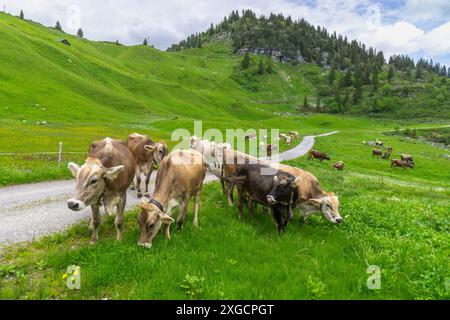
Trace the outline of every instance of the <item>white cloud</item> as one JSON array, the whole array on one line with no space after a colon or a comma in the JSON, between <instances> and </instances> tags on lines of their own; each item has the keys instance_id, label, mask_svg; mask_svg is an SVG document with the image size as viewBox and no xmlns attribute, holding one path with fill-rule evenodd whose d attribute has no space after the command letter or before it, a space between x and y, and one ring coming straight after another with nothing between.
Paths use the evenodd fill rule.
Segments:
<instances>
[{"instance_id":1,"label":"white cloud","mask_svg":"<svg viewBox=\"0 0 450 320\"><path fill-rule=\"evenodd\" d=\"M450 2L446 0L421 1L417 0L406 0L403 6L394 8L368 0L319 0L315 1L281 0L152 0L101 0L97 1L83 0L49 0L45 1L21 0L3 0L9 10L16 14L22 8L26 16L48 25L54 25L57 19L61 21L65 30L75 33L75 28L69 28L70 16L66 10L74 3L81 9L81 25L87 38L98 40L118 40L126 44L140 44L146 36L150 37L150 42L160 49L165 49L171 44L179 41L194 33L206 30L212 21L217 23L234 9L252 9L258 14L283 13L294 18L304 18L312 24L326 27L330 31L336 31L381 50L387 54L402 53L413 55L419 53L435 59L441 57L448 65L450 62L449 33L450 13ZM422 29L423 22L432 21L441 21L430 31Z\"/></svg>"}]
</instances>

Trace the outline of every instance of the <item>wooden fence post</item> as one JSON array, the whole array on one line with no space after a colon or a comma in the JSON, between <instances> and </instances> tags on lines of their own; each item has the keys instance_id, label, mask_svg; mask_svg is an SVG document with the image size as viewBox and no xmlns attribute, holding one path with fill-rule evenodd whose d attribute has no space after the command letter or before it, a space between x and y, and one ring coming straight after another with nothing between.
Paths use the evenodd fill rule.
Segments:
<instances>
[{"instance_id":1,"label":"wooden fence post","mask_svg":"<svg viewBox=\"0 0 450 320\"><path fill-rule=\"evenodd\" d=\"M62 142L59 142L58 160L58 167L60 167L62 160Z\"/></svg>"}]
</instances>

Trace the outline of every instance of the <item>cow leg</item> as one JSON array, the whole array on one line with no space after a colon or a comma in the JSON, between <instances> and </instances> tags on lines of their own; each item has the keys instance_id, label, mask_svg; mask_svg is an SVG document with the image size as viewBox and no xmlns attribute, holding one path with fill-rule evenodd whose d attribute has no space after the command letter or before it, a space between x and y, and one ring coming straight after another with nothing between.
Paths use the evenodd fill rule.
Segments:
<instances>
[{"instance_id":1,"label":"cow leg","mask_svg":"<svg viewBox=\"0 0 450 320\"><path fill-rule=\"evenodd\" d=\"M233 206L234 204L234 184L227 181L226 192L228 198L228 202L229 206Z\"/></svg>"},{"instance_id":2,"label":"cow leg","mask_svg":"<svg viewBox=\"0 0 450 320\"><path fill-rule=\"evenodd\" d=\"M122 234L124 215L124 211L126 203L126 199L127 195L125 192L121 197L121 199L117 206L117 213L115 219L115 224L117 232L117 234L116 238L118 241L122 240Z\"/></svg>"},{"instance_id":3,"label":"cow leg","mask_svg":"<svg viewBox=\"0 0 450 320\"><path fill-rule=\"evenodd\" d=\"M189 203L190 197L191 196L187 195L184 200L182 206L181 206L179 215L177 219L178 230L180 230L181 229L183 224L184 224L186 213Z\"/></svg>"},{"instance_id":4,"label":"cow leg","mask_svg":"<svg viewBox=\"0 0 450 320\"><path fill-rule=\"evenodd\" d=\"M144 197L146 197L150 198L149 190L149 185L150 179L153 169L153 163L152 163L149 170L148 171L146 175L145 182L145 190Z\"/></svg>"},{"instance_id":5,"label":"cow leg","mask_svg":"<svg viewBox=\"0 0 450 320\"><path fill-rule=\"evenodd\" d=\"M101 218L100 211L99 207L95 206L91 206L92 214L92 219L91 221L90 228L92 232L92 234L90 242L91 245L95 244L98 240L98 229L101 222Z\"/></svg>"},{"instance_id":6,"label":"cow leg","mask_svg":"<svg viewBox=\"0 0 450 320\"><path fill-rule=\"evenodd\" d=\"M194 211L194 218L193 225L196 227L198 227L198 215L200 207L201 191L200 191L196 194L195 198Z\"/></svg>"},{"instance_id":7,"label":"cow leg","mask_svg":"<svg viewBox=\"0 0 450 320\"><path fill-rule=\"evenodd\" d=\"M136 175L136 183L137 197L140 198L142 197L141 184L141 171L139 166L137 164L136 166L136 171L135 169Z\"/></svg>"},{"instance_id":8,"label":"cow leg","mask_svg":"<svg viewBox=\"0 0 450 320\"><path fill-rule=\"evenodd\" d=\"M254 212L256 207L256 203L253 199L249 198L248 203L249 212L249 216L253 218L254 216Z\"/></svg>"},{"instance_id":9,"label":"cow leg","mask_svg":"<svg viewBox=\"0 0 450 320\"><path fill-rule=\"evenodd\" d=\"M272 210L272 215L275 221L277 228L278 233L281 235L283 232L283 220L281 214L281 212L279 208L273 207Z\"/></svg>"},{"instance_id":10,"label":"cow leg","mask_svg":"<svg viewBox=\"0 0 450 320\"><path fill-rule=\"evenodd\" d=\"M240 220L243 216L244 198L244 186L238 184L237 186L238 194L238 202L239 216Z\"/></svg>"}]
</instances>

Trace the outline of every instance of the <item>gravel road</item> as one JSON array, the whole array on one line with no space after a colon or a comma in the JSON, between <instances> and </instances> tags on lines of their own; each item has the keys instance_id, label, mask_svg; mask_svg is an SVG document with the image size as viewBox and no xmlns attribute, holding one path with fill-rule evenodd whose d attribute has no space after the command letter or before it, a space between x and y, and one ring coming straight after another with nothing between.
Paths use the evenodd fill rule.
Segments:
<instances>
[{"instance_id":1,"label":"gravel road","mask_svg":"<svg viewBox=\"0 0 450 320\"><path fill-rule=\"evenodd\" d=\"M8 187L0 189L0 245L30 241L34 240L46 235L64 230L72 225L85 220L89 220L91 215L90 207L80 212L73 212L67 208L66 202L72 195L75 189L75 184L74 180L68 180L66 181L56 181L22 185ZM305 136L301 143L292 149L279 154L280 161L291 160L305 155L314 145L315 137L323 137L338 133L339 132L332 132L318 136ZM141 200L136 197L136 191L129 191L127 201L127 209L133 208ZM218 179L209 173L205 179L205 183ZM152 193L156 172L154 172L150 184Z\"/></svg>"}]
</instances>

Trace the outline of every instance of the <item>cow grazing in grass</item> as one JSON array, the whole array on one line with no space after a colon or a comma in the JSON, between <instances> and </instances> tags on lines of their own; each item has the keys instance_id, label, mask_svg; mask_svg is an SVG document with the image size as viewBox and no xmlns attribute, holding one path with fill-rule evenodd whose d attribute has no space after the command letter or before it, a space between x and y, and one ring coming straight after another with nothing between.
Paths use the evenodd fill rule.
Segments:
<instances>
[{"instance_id":1,"label":"cow grazing in grass","mask_svg":"<svg viewBox=\"0 0 450 320\"><path fill-rule=\"evenodd\" d=\"M173 209L181 205L180 212L176 222L180 228L184 222L190 199L195 196L194 217L194 226L198 226L198 215L200 203L200 197L207 165L202 154L194 150L180 150L173 152L163 159L160 165L157 176L154 194L148 203L142 202L140 206L141 210L138 217L138 221L140 232L139 244L148 248L152 247L152 242L164 223L166 226L165 234L167 239L170 239L170 226L175 220L171 217Z\"/></svg>"},{"instance_id":2,"label":"cow grazing in grass","mask_svg":"<svg viewBox=\"0 0 450 320\"><path fill-rule=\"evenodd\" d=\"M92 230L91 245L98 241L98 229L101 222L100 207L103 205L107 214L112 216L114 207L117 207L117 214L115 219L115 223L117 231L117 239L120 240L122 235L123 214L126 203L127 190L132 182L135 172L135 161L133 155L126 146L125 142L106 138L105 140L92 143L85 164L81 167L74 163L69 163L68 167L76 179L76 190L74 195L67 203L69 208L74 211L80 211L91 205L92 213L92 218L90 226Z\"/></svg>"},{"instance_id":3,"label":"cow grazing in grass","mask_svg":"<svg viewBox=\"0 0 450 320\"><path fill-rule=\"evenodd\" d=\"M302 213L303 219L305 222L309 216L315 213L322 213L325 218L333 224L340 224L343 220L340 214L339 209L340 205L338 196L331 192L325 192L320 186L320 184L316 177L309 172L298 168L280 164L273 164L271 165L282 171L290 173L293 176L301 179L297 184L299 196L295 205L295 207L300 209Z\"/></svg>"},{"instance_id":4,"label":"cow grazing in grass","mask_svg":"<svg viewBox=\"0 0 450 320\"><path fill-rule=\"evenodd\" d=\"M253 216L255 204L257 203L269 208L275 221L279 234L283 233L288 223L291 219L293 215L293 207L297 200L298 196L296 185L302 178L297 179L290 174L271 167L268 163L260 162L256 163L237 164L236 176L230 179L237 185L239 200L238 206L240 218L243 216L243 211L245 196L247 193L251 201L249 201L249 213Z\"/></svg>"},{"instance_id":5,"label":"cow grazing in grass","mask_svg":"<svg viewBox=\"0 0 450 320\"><path fill-rule=\"evenodd\" d=\"M414 164L415 163L402 160L395 159L391 160L391 166L392 168L397 167L402 167L404 169L408 167L412 169L414 169Z\"/></svg>"},{"instance_id":6,"label":"cow grazing in grass","mask_svg":"<svg viewBox=\"0 0 450 320\"><path fill-rule=\"evenodd\" d=\"M335 163L333 166L334 169L339 171L343 171L344 167L344 162L342 161L338 161L340 162Z\"/></svg>"},{"instance_id":7,"label":"cow grazing in grass","mask_svg":"<svg viewBox=\"0 0 450 320\"><path fill-rule=\"evenodd\" d=\"M383 154L382 159L384 160L388 160L390 158L391 154L391 152L387 151Z\"/></svg>"},{"instance_id":8,"label":"cow grazing in grass","mask_svg":"<svg viewBox=\"0 0 450 320\"><path fill-rule=\"evenodd\" d=\"M290 145L292 141L292 137L289 135L282 133L280 133L279 136L280 140L284 141L287 145Z\"/></svg>"},{"instance_id":9,"label":"cow grazing in grass","mask_svg":"<svg viewBox=\"0 0 450 320\"><path fill-rule=\"evenodd\" d=\"M375 142L375 146L377 147L381 147L380 148L384 146L384 143L382 141L376 140Z\"/></svg>"},{"instance_id":10,"label":"cow grazing in grass","mask_svg":"<svg viewBox=\"0 0 450 320\"><path fill-rule=\"evenodd\" d=\"M407 154L402 154L401 156L401 160L406 162L413 163L414 163L413 157L411 155Z\"/></svg>"},{"instance_id":11,"label":"cow grazing in grass","mask_svg":"<svg viewBox=\"0 0 450 320\"><path fill-rule=\"evenodd\" d=\"M143 135L135 133L128 136L127 142L127 146L135 158L136 164L135 171L137 195L139 198L142 197L141 184L141 173L145 174L145 186L144 197L150 197L148 188L151 175L156 165L160 163L164 157L168 154L168 147L164 142L156 143L149 139L147 135Z\"/></svg>"},{"instance_id":12,"label":"cow grazing in grass","mask_svg":"<svg viewBox=\"0 0 450 320\"><path fill-rule=\"evenodd\" d=\"M330 157L325 154L325 153L314 150L310 150L308 158L309 160L318 159L322 162L325 160L331 160Z\"/></svg>"},{"instance_id":13,"label":"cow grazing in grass","mask_svg":"<svg viewBox=\"0 0 450 320\"><path fill-rule=\"evenodd\" d=\"M290 137L294 140L298 138L299 138L300 135L299 134L297 131L290 131L289 134Z\"/></svg>"},{"instance_id":14,"label":"cow grazing in grass","mask_svg":"<svg viewBox=\"0 0 450 320\"><path fill-rule=\"evenodd\" d=\"M381 150L377 149L373 149L372 152L372 157L376 157L378 158L382 156L383 154L383 152Z\"/></svg>"}]
</instances>

